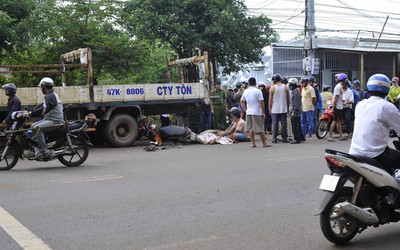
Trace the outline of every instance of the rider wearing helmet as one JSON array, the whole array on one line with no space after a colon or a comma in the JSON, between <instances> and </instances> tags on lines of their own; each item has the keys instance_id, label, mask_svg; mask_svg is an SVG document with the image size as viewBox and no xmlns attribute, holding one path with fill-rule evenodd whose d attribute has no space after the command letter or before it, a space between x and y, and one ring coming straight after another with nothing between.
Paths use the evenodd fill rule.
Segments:
<instances>
[{"instance_id":1,"label":"rider wearing helmet","mask_svg":"<svg viewBox=\"0 0 400 250\"><path fill-rule=\"evenodd\" d=\"M5 119L3 121L6 125L6 130L10 129L13 123L11 117L12 112L16 111L21 110L21 103L19 99L16 95L17 87L12 83L7 83L2 86L2 87L5 91L6 96L8 96L7 109L7 115Z\"/></svg>"},{"instance_id":2,"label":"rider wearing helmet","mask_svg":"<svg viewBox=\"0 0 400 250\"><path fill-rule=\"evenodd\" d=\"M334 141L332 137L332 134L336 126L336 128L340 136L340 140L345 140L347 139L343 137L343 134L341 128L341 122L343 114L343 88L345 88L347 81L348 78L346 74L342 73L335 75L335 80L337 83L335 87L333 92L333 96L334 118L329 131L328 141Z\"/></svg>"},{"instance_id":3,"label":"rider wearing helmet","mask_svg":"<svg viewBox=\"0 0 400 250\"><path fill-rule=\"evenodd\" d=\"M395 150L388 147L389 132L391 128L400 134L400 115L396 107L385 99L389 92L391 80L383 74L373 74L368 80L367 85L367 89L371 97L360 102L356 107L355 113L354 132L349 152L351 154L367 156L376 160L388 169L385 169L393 174L393 169L400 169L400 151Z\"/></svg>"},{"instance_id":4,"label":"rider wearing helmet","mask_svg":"<svg viewBox=\"0 0 400 250\"><path fill-rule=\"evenodd\" d=\"M57 128L57 125L61 125L64 121L63 106L61 101L58 95L53 91L54 83L52 79L48 77L46 77L41 80L39 85L45 97L44 101L28 113L25 113L25 116L38 117L44 116L44 118L36 123L32 124L32 128L35 132L39 150L35 155L36 159L41 160L47 157L50 153L47 149L44 132L48 132L53 130Z\"/></svg>"}]
</instances>

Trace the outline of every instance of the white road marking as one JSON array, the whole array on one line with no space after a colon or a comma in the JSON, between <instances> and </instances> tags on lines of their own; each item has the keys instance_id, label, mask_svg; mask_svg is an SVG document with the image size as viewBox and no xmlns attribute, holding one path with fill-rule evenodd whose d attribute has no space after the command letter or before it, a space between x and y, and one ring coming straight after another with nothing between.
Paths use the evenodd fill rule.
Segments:
<instances>
[{"instance_id":1,"label":"white road marking","mask_svg":"<svg viewBox=\"0 0 400 250\"><path fill-rule=\"evenodd\" d=\"M155 250L172 249L176 249L177 247L181 247L185 245L191 245L196 244L213 241L215 240L219 240L222 238L220 237L215 236L211 236L209 237L201 238L185 241L168 244L161 245L152 247L144 248L140 250Z\"/></svg>"},{"instance_id":2,"label":"white road marking","mask_svg":"<svg viewBox=\"0 0 400 250\"><path fill-rule=\"evenodd\" d=\"M50 250L52 249L39 238L17 220L14 217L1 207L0 208L0 227L4 229L23 249L28 250Z\"/></svg>"},{"instance_id":3,"label":"white road marking","mask_svg":"<svg viewBox=\"0 0 400 250\"><path fill-rule=\"evenodd\" d=\"M115 179L120 179L124 178L123 176L109 175L105 176L99 176L87 177L71 179L59 180L51 180L51 182L63 184L70 183L89 182L97 181L101 181Z\"/></svg>"}]
</instances>

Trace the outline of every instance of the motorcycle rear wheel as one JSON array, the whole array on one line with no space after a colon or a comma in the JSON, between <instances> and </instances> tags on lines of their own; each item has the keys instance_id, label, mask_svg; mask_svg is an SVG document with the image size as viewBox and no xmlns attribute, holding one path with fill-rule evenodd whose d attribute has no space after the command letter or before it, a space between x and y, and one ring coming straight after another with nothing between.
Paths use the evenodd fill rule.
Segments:
<instances>
[{"instance_id":1,"label":"motorcycle rear wheel","mask_svg":"<svg viewBox=\"0 0 400 250\"><path fill-rule=\"evenodd\" d=\"M322 139L325 138L329 130L328 122L325 120L319 120L316 127L315 132L318 139Z\"/></svg>"},{"instance_id":2,"label":"motorcycle rear wheel","mask_svg":"<svg viewBox=\"0 0 400 250\"><path fill-rule=\"evenodd\" d=\"M89 154L89 145L80 137L71 137L71 141L73 146L74 146L74 152L72 152L70 148L69 150L69 145L67 139L64 143L64 147L67 148L67 153L58 156L58 160L64 165L68 167L75 167L80 165L84 163L86 160Z\"/></svg>"},{"instance_id":3,"label":"motorcycle rear wheel","mask_svg":"<svg viewBox=\"0 0 400 250\"><path fill-rule=\"evenodd\" d=\"M7 149L7 151L4 159L0 160L0 171L12 169L17 163L19 159L19 151L17 145L13 144L10 144ZM3 155L4 150L6 149L6 145L5 143L0 146L0 156Z\"/></svg>"},{"instance_id":4,"label":"motorcycle rear wheel","mask_svg":"<svg viewBox=\"0 0 400 250\"><path fill-rule=\"evenodd\" d=\"M335 205L341 202L347 201L351 201L351 191L349 192L342 190L339 194L336 199L334 199L328 203L325 210L321 213L320 218L320 223L321 229L325 237L331 242L338 245L343 245L348 243L358 232L359 228L353 220L347 215L341 216L335 219L331 219Z\"/></svg>"}]
</instances>

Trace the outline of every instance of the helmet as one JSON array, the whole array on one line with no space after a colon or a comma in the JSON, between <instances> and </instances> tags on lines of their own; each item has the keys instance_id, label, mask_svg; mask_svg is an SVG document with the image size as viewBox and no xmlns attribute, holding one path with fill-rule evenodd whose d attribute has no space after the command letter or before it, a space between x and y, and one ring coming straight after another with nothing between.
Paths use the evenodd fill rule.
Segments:
<instances>
[{"instance_id":1,"label":"helmet","mask_svg":"<svg viewBox=\"0 0 400 250\"><path fill-rule=\"evenodd\" d=\"M17 89L15 84L11 83L7 83L3 85L2 88L3 89L7 91L7 90L11 92L12 93L16 93Z\"/></svg>"},{"instance_id":2,"label":"helmet","mask_svg":"<svg viewBox=\"0 0 400 250\"><path fill-rule=\"evenodd\" d=\"M239 111L238 107L233 107L228 111L231 113L236 112L234 111Z\"/></svg>"},{"instance_id":3,"label":"helmet","mask_svg":"<svg viewBox=\"0 0 400 250\"><path fill-rule=\"evenodd\" d=\"M290 78L288 81L289 85L291 85L292 84L297 86L298 84L298 80L295 78Z\"/></svg>"},{"instance_id":4,"label":"helmet","mask_svg":"<svg viewBox=\"0 0 400 250\"><path fill-rule=\"evenodd\" d=\"M399 82L399 78L397 77L393 77L392 79L392 83L394 81Z\"/></svg>"},{"instance_id":5,"label":"helmet","mask_svg":"<svg viewBox=\"0 0 400 250\"><path fill-rule=\"evenodd\" d=\"M330 86L326 85L323 86L323 91L326 91L331 88Z\"/></svg>"},{"instance_id":6,"label":"helmet","mask_svg":"<svg viewBox=\"0 0 400 250\"><path fill-rule=\"evenodd\" d=\"M258 87L264 86L265 88L266 84L264 82L260 82L259 84L258 82Z\"/></svg>"},{"instance_id":7,"label":"helmet","mask_svg":"<svg viewBox=\"0 0 400 250\"><path fill-rule=\"evenodd\" d=\"M295 78L291 78L288 80L289 88L292 89L296 89L298 84L298 80Z\"/></svg>"},{"instance_id":8,"label":"helmet","mask_svg":"<svg viewBox=\"0 0 400 250\"><path fill-rule=\"evenodd\" d=\"M287 84L288 82L288 81L287 77L283 76L281 79L281 81L283 84Z\"/></svg>"},{"instance_id":9,"label":"helmet","mask_svg":"<svg viewBox=\"0 0 400 250\"><path fill-rule=\"evenodd\" d=\"M277 73L278 74L274 74L272 78L274 80L280 82L278 81L282 81L282 79L281 75Z\"/></svg>"},{"instance_id":10,"label":"helmet","mask_svg":"<svg viewBox=\"0 0 400 250\"><path fill-rule=\"evenodd\" d=\"M242 83L241 82L237 82L236 84L236 88L240 88Z\"/></svg>"},{"instance_id":11,"label":"helmet","mask_svg":"<svg viewBox=\"0 0 400 250\"><path fill-rule=\"evenodd\" d=\"M361 85L359 80L356 80L353 82L353 86L359 86L360 88Z\"/></svg>"},{"instance_id":12,"label":"helmet","mask_svg":"<svg viewBox=\"0 0 400 250\"><path fill-rule=\"evenodd\" d=\"M386 94L389 92L391 80L385 75L381 74L374 74L368 79L367 83L367 87L368 91L379 92Z\"/></svg>"},{"instance_id":13,"label":"helmet","mask_svg":"<svg viewBox=\"0 0 400 250\"><path fill-rule=\"evenodd\" d=\"M310 83L311 82L315 82L315 77L311 76L309 78Z\"/></svg>"},{"instance_id":14,"label":"helmet","mask_svg":"<svg viewBox=\"0 0 400 250\"><path fill-rule=\"evenodd\" d=\"M345 73L341 73L337 75L337 77L338 81L342 81L348 78L346 74Z\"/></svg>"},{"instance_id":15,"label":"helmet","mask_svg":"<svg viewBox=\"0 0 400 250\"><path fill-rule=\"evenodd\" d=\"M300 81L301 82L309 82L309 78L307 76L303 76Z\"/></svg>"},{"instance_id":16,"label":"helmet","mask_svg":"<svg viewBox=\"0 0 400 250\"><path fill-rule=\"evenodd\" d=\"M48 77L46 77L44 78L40 81L39 87L40 86L53 87L54 85L54 83L52 79Z\"/></svg>"}]
</instances>

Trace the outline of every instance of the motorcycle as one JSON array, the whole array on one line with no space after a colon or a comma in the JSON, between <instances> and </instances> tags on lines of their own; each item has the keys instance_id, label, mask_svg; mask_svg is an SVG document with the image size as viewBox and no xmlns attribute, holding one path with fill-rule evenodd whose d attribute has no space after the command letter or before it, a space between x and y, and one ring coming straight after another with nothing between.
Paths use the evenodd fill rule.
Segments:
<instances>
[{"instance_id":1,"label":"motorcycle","mask_svg":"<svg viewBox=\"0 0 400 250\"><path fill-rule=\"evenodd\" d=\"M361 233L368 227L375 227L392 222L396 222L400 220L400 185L391 174L392 170L380 164L373 159L363 156L352 155L334 150L326 149L325 159L331 172L331 175L324 175L320 187L322 194L319 206L315 212L320 218L320 226L323 234L329 241L338 245L342 245L348 243L357 233ZM396 148L398 151L400 147L399 141L393 141Z\"/></svg>"},{"instance_id":2,"label":"motorcycle","mask_svg":"<svg viewBox=\"0 0 400 250\"><path fill-rule=\"evenodd\" d=\"M325 138L328 133L334 118L334 112L333 105L331 100L327 100L327 107L325 110L324 114L320 117L315 129L316 138L321 139ZM346 131L346 124L345 120L342 119L341 123L341 127L342 131ZM338 133L337 129L335 127L334 133Z\"/></svg>"},{"instance_id":3,"label":"motorcycle","mask_svg":"<svg viewBox=\"0 0 400 250\"><path fill-rule=\"evenodd\" d=\"M0 135L0 170L10 170L16 165L19 159L24 159L42 161L46 162L57 159L64 165L68 167L74 167L83 164L86 160L89 154L89 145L91 145L88 137L85 132L86 128L95 120L94 115L90 114L85 117L85 121L80 121L68 122L65 118L65 123L57 126L54 130L45 133L48 153L44 159L36 159L35 155L38 153L38 145L35 139L32 138L39 130L24 129L23 126L27 119L22 116L24 111L16 111L12 113L13 124L11 128Z\"/></svg>"}]
</instances>

